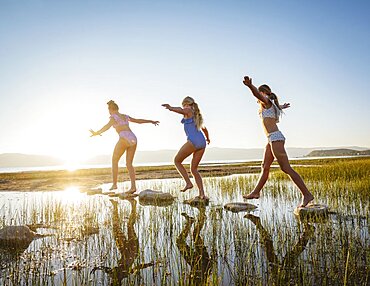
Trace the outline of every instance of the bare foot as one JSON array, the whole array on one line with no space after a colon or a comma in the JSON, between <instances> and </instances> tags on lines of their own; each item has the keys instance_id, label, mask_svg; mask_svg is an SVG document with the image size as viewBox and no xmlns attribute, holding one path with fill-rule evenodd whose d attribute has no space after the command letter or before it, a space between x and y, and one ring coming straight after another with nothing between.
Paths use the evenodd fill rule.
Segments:
<instances>
[{"instance_id":1,"label":"bare foot","mask_svg":"<svg viewBox=\"0 0 370 286\"><path fill-rule=\"evenodd\" d=\"M138 190L135 188L132 188L124 193L128 194L133 194Z\"/></svg>"},{"instance_id":2,"label":"bare foot","mask_svg":"<svg viewBox=\"0 0 370 286\"><path fill-rule=\"evenodd\" d=\"M306 196L303 196L301 205L298 206L300 207L306 207L314 198L312 194L310 194Z\"/></svg>"},{"instance_id":3,"label":"bare foot","mask_svg":"<svg viewBox=\"0 0 370 286\"><path fill-rule=\"evenodd\" d=\"M117 185L113 184L109 190L116 190L117 189Z\"/></svg>"},{"instance_id":4,"label":"bare foot","mask_svg":"<svg viewBox=\"0 0 370 286\"><path fill-rule=\"evenodd\" d=\"M243 195L243 198L246 199L259 199L260 195L259 193L253 191L253 192L250 193L246 195Z\"/></svg>"},{"instance_id":5,"label":"bare foot","mask_svg":"<svg viewBox=\"0 0 370 286\"><path fill-rule=\"evenodd\" d=\"M186 190L193 188L193 186L190 182L190 184L187 184L183 189L179 190L182 192L188 191Z\"/></svg>"},{"instance_id":6,"label":"bare foot","mask_svg":"<svg viewBox=\"0 0 370 286\"><path fill-rule=\"evenodd\" d=\"M206 196L204 195L201 196L197 196L197 198L199 198L201 200L205 200L206 201L210 199Z\"/></svg>"}]
</instances>

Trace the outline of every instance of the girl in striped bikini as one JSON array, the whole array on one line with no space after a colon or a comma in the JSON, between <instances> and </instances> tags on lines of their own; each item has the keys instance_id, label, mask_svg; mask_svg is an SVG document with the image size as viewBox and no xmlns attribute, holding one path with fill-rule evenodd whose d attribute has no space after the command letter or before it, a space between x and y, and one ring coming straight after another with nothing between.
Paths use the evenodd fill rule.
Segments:
<instances>
[{"instance_id":1,"label":"girl in striped bikini","mask_svg":"<svg viewBox=\"0 0 370 286\"><path fill-rule=\"evenodd\" d=\"M112 160L112 171L113 183L110 190L114 190L117 189L118 171L118 163L121 157L126 150L126 165L130 179L131 183L131 188L126 193L132 194L136 192L135 170L132 164L136 150L137 144L137 139L135 135L129 127L129 122L140 123L138 124L146 123L150 123L155 125L159 125L159 121L148 120L144 119L136 119L124 114L119 113L119 109L117 104L111 99L108 103L108 110L111 116L109 122L98 131L89 130L93 136L101 135L101 134L109 129L113 126L116 130L119 135L119 139L114 149Z\"/></svg>"}]
</instances>

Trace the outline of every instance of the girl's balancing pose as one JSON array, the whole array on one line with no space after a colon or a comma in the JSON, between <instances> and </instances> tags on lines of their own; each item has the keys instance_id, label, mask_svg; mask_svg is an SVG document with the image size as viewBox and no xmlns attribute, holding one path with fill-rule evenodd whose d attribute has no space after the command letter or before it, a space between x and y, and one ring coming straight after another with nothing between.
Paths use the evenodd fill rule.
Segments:
<instances>
[{"instance_id":1,"label":"girl's balancing pose","mask_svg":"<svg viewBox=\"0 0 370 286\"><path fill-rule=\"evenodd\" d=\"M117 189L118 165L119 160L126 150L126 165L130 179L131 183L131 189L125 193L131 194L136 192L135 170L132 164L136 149L137 145L137 139L134 133L130 130L128 121L141 124L142 123L151 123L155 125L159 125L159 121L148 120L144 119L136 119L124 114L119 113L119 109L117 104L111 99L108 103L108 110L111 116L109 122L99 130L96 132L90 129L91 136L95 136L100 135L104 132L108 130L112 126L114 127L119 135L119 139L114 149L112 160L112 171L113 183L110 189L111 190Z\"/></svg>"},{"instance_id":2,"label":"girl's balancing pose","mask_svg":"<svg viewBox=\"0 0 370 286\"><path fill-rule=\"evenodd\" d=\"M203 119L197 104L192 97L185 97L182 103L182 107L173 107L168 104L163 104L162 106L169 110L183 115L184 117L181 121L184 125L184 129L188 140L180 149L174 159L175 166L187 184L185 186L181 191L183 192L194 187L190 180L187 172L182 163L184 159L193 154L193 157L191 163L191 171L199 190L199 198L201 199L208 200L204 192L202 179L198 171L198 165L205 151L206 143L210 143L208 131L203 125Z\"/></svg>"},{"instance_id":3,"label":"girl's balancing pose","mask_svg":"<svg viewBox=\"0 0 370 286\"><path fill-rule=\"evenodd\" d=\"M302 193L302 200L299 207L305 207L314 197L308 190L305 184L299 174L293 170L289 163L288 157L284 148L285 138L279 130L277 126L282 109L290 107L290 104L279 105L278 99L274 93L272 93L270 87L266 85L262 85L257 89L252 83L252 79L245 75L243 83L251 90L253 95L257 98L260 105L259 113L262 120L263 126L268 139L268 143L265 148L264 157L262 165L262 171L257 184L252 192L243 196L246 199L259 199L260 193L268 178L270 167L276 157L282 171L289 175Z\"/></svg>"}]
</instances>

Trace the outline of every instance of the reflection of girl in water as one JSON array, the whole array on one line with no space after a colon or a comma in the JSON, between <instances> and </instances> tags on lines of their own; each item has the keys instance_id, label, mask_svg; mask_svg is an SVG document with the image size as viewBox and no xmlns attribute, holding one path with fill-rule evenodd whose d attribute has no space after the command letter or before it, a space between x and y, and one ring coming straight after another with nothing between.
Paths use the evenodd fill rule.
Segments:
<instances>
[{"instance_id":1,"label":"reflection of girl in water","mask_svg":"<svg viewBox=\"0 0 370 286\"><path fill-rule=\"evenodd\" d=\"M186 243L186 239L190 232L192 224L194 223L195 219L189 216L185 213L182 213L186 220L184 228L178 237L176 243L180 253L191 268L189 276L191 280L187 283L190 285L207 285L207 280L210 274L212 265L212 261L204 244L204 242L200 234L205 222L206 217L205 212L205 208L200 208L199 211L198 221L194 227L192 238L194 243L194 250L188 245Z\"/></svg>"},{"instance_id":2,"label":"reflection of girl in water","mask_svg":"<svg viewBox=\"0 0 370 286\"><path fill-rule=\"evenodd\" d=\"M119 113L119 109L117 104L111 99L108 103L108 110L111 116L109 122L99 130L97 131L90 130L91 136L95 136L100 135L109 129L113 126L116 130L119 135L119 139L114 149L112 160L112 175L113 183L110 189L111 190L117 189L118 171L118 163L121 157L126 150L126 165L130 179L131 183L131 188L127 193L131 194L136 192L135 170L132 164L136 150L137 144L137 139L135 135L129 127L129 122L140 123L138 124L146 123L150 123L155 125L159 125L159 121L148 120L144 119L136 119L124 114Z\"/></svg>"},{"instance_id":3,"label":"reflection of girl in water","mask_svg":"<svg viewBox=\"0 0 370 286\"><path fill-rule=\"evenodd\" d=\"M113 206L112 220L113 224L113 234L116 244L117 248L121 255L121 257L118 262L118 266L111 268L102 266L100 267L95 267L93 271L100 269L110 274L113 280L113 285L121 285L121 281L126 278L132 273L136 270L143 269L154 265L154 263L139 264L141 265L134 267L132 267L135 260L138 256L139 250L139 243L138 238L135 232L134 225L136 221L137 217L136 212L136 200L131 199L129 201L131 205L131 211L127 225L127 237L123 232L121 227L120 220L118 213L118 202L112 199L110 200Z\"/></svg>"},{"instance_id":4,"label":"reflection of girl in water","mask_svg":"<svg viewBox=\"0 0 370 286\"><path fill-rule=\"evenodd\" d=\"M251 214L248 214L244 217L249 219L256 227L259 233L260 237L260 243L266 253L267 259L271 268L274 281L277 282L279 277L277 275L283 271L289 271L293 269L299 256L304 250L308 242L312 237L314 233L314 227L306 222L304 223L303 232L299 238L298 242L294 246L291 250L286 253L281 262L279 260L274 250L272 237L266 230L261 223L260 218Z\"/></svg>"}]
</instances>

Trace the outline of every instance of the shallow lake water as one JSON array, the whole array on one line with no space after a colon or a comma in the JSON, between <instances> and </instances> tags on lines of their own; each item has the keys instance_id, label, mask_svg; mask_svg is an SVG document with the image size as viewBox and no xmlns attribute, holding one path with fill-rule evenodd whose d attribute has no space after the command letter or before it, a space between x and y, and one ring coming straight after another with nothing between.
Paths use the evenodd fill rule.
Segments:
<instances>
[{"instance_id":1,"label":"shallow lake water","mask_svg":"<svg viewBox=\"0 0 370 286\"><path fill-rule=\"evenodd\" d=\"M242 195L248 193L256 182L257 175L235 175L224 177L204 179L206 194L211 198L208 207L193 207L182 202L197 195L196 189L183 193L179 192L183 182L179 179L153 180L138 181L138 191L149 189L172 193L177 199L169 206L142 205L138 198L131 200L123 200L105 195L89 195L80 192L79 187L72 187L61 192L0 192L0 226L11 225L38 225L37 232L46 236L31 241L27 248L16 251L0 248L0 285L121 285L252 285L294 284L307 285L329 284L334 285L361 285L368 282L370 253L369 248L369 203L350 205L319 198L318 202L337 207L326 219L302 221L292 213L300 201L299 191L288 181L268 181L260 199L248 201L258 206L254 211L235 213L223 209L224 204L230 202L244 202ZM122 190L128 187L127 182L118 186ZM102 191L107 191L110 185L101 185Z\"/></svg>"}]
</instances>

